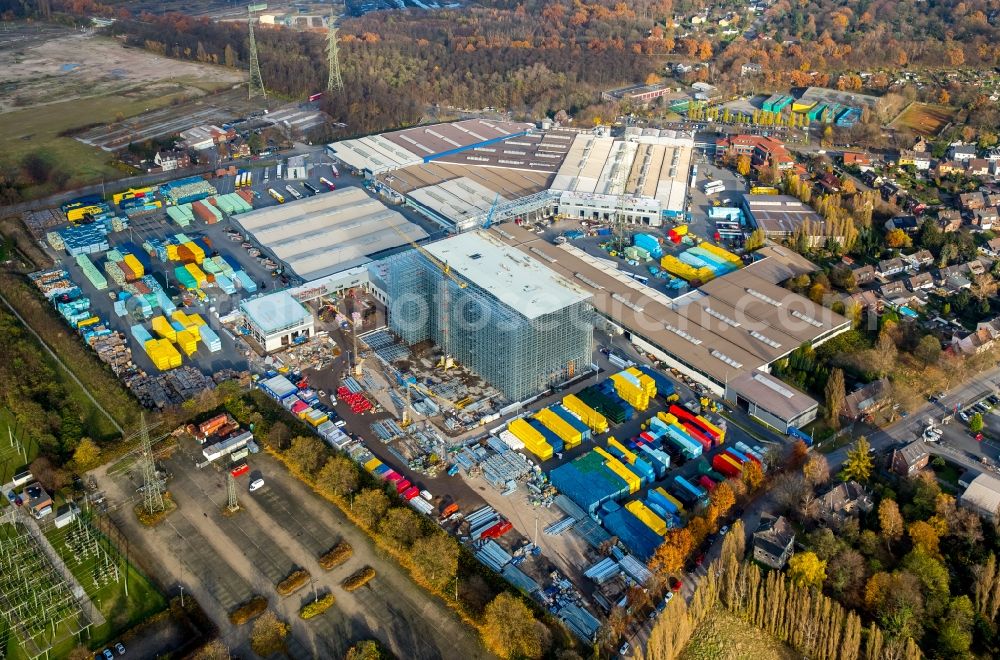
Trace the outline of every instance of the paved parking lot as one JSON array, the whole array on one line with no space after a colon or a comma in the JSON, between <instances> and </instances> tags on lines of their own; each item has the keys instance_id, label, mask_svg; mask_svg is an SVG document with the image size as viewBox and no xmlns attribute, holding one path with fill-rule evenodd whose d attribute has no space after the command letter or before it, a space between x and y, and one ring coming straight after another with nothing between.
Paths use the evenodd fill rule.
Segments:
<instances>
[{"instance_id":1,"label":"paved parking lot","mask_svg":"<svg viewBox=\"0 0 1000 660\"><path fill-rule=\"evenodd\" d=\"M277 462L262 453L249 457L252 469L263 474L266 487L252 494L247 491L248 477L239 478L240 513L223 516L227 496L225 472L215 466L197 469L201 448L188 439L162 463L173 474L168 486L179 506L160 527L150 530L138 526L128 502L135 499L135 481L127 474L111 477L102 472L96 476L111 502L123 503L111 514L133 542L133 552L145 557L150 571L169 593L176 594L182 584L187 594L194 595L220 628L223 639L240 655L249 656L248 627L235 628L228 622L227 613L256 594L268 597L272 609L292 625L288 655L293 658L342 657L352 642L371 637L382 641L399 657L429 658L488 658L473 631L460 622L446 607L415 585L397 566L380 554L357 528L283 469ZM313 577L311 585L286 598L278 597L273 586L298 567L305 568ZM354 547L354 557L329 573L320 569L317 558L344 539ZM338 599L333 609L308 623L298 619L297 612L303 604L329 591ZM379 573L370 585L352 594L338 587L342 580L367 564Z\"/></svg>"}]
</instances>

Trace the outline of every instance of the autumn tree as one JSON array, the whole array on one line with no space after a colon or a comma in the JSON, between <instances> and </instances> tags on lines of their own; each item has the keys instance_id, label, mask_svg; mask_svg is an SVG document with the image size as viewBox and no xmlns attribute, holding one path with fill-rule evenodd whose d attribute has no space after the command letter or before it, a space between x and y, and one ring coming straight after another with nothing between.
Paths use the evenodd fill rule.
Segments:
<instances>
[{"instance_id":1,"label":"autumn tree","mask_svg":"<svg viewBox=\"0 0 1000 660\"><path fill-rule=\"evenodd\" d=\"M803 467L803 475L807 482L814 487L823 485L829 481L830 477L830 470L828 461L824 455L816 453L811 455Z\"/></svg>"},{"instance_id":2,"label":"autumn tree","mask_svg":"<svg viewBox=\"0 0 1000 660\"><path fill-rule=\"evenodd\" d=\"M975 609L989 622L995 621L1000 610L1000 572L995 554L990 553L984 564L976 566L973 570L974 579L973 590Z\"/></svg>"},{"instance_id":3,"label":"autumn tree","mask_svg":"<svg viewBox=\"0 0 1000 660\"><path fill-rule=\"evenodd\" d=\"M289 448L286 452L286 456L293 470L310 479L322 465L327 456L326 447L319 438L311 436L298 436L293 439Z\"/></svg>"},{"instance_id":4,"label":"autumn tree","mask_svg":"<svg viewBox=\"0 0 1000 660\"><path fill-rule=\"evenodd\" d=\"M907 233L901 229L892 229L886 233L886 243L889 248L894 249L898 249L910 247L912 246L912 241Z\"/></svg>"},{"instance_id":5,"label":"autumn tree","mask_svg":"<svg viewBox=\"0 0 1000 660\"><path fill-rule=\"evenodd\" d=\"M502 592L486 607L483 618L482 631L483 640L488 648L500 658L536 658L542 655L542 641L538 625L531 610L521 598L508 592Z\"/></svg>"},{"instance_id":6,"label":"autumn tree","mask_svg":"<svg viewBox=\"0 0 1000 660\"><path fill-rule=\"evenodd\" d=\"M748 253L759 249L765 245L766 240L766 236L763 230L759 228L757 228L748 236L744 244L744 248Z\"/></svg>"},{"instance_id":7,"label":"autumn tree","mask_svg":"<svg viewBox=\"0 0 1000 660\"><path fill-rule=\"evenodd\" d=\"M882 535L885 540L887 549L889 549L892 542L897 541L902 537L904 526L904 522L898 506L895 500L887 498L881 501L878 510L878 515L879 523Z\"/></svg>"},{"instance_id":8,"label":"autumn tree","mask_svg":"<svg viewBox=\"0 0 1000 660\"><path fill-rule=\"evenodd\" d=\"M84 437L79 442L73 454L73 461L78 471L84 472L93 468L100 464L101 456L101 451L97 443L88 437Z\"/></svg>"},{"instance_id":9,"label":"autumn tree","mask_svg":"<svg viewBox=\"0 0 1000 660\"><path fill-rule=\"evenodd\" d=\"M316 475L316 486L321 493L340 497L344 497L353 492L358 487L359 477L356 465L349 459L343 456L334 456L327 461Z\"/></svg>"},{"instance_id":10,"label":"autumn tree","mask_svg":"<svg viewBox=\"0 0 1000 660\"><path fill-rule=\"evenodd\" d=\"M383 650L379 642L372 640L365 640L356 643L349 648L344 660L387 660L393 656Z\"/></svg>"},{"instance_id":11,"label":"autumn tree","mask_svg":"<svg viewBox=\"0 0 1000 660\"><path fill-rule=\"evenodd\" d=\"M741 154L737 157L736 166L737 172L744 177L749 175L751 168L751 158L749 154Z\"/></svg>"},{"instance_id":12,"label":"autumn tree","mask_svg":"<svg viewBox=\"0 0 1000 660\"><path fill-rule=\"evenodd\" d=\"M220 639L214 639L201 647L192 655L192 660L230 660L231 656L227 647ZM91 656L88 653L88 658Z\"/></svg>"},{"instance_id":13,"label":"autumn tree","mask_svg":"<svg viewBox=\"0 0 1000 660\"><path fill-rule=\"evenodd\" d=\"M874 462L870 453L871 447L865 436L860 436L855 444L854 448L848 451L846 459L840 476L843 481L857 481L863 483L868 481L870 477L874 466Z\"/></svg>"},{"instance_id":14,"label":"autumn tree","mask_svg":"<svg viewBox=\"0 0 1000 660\"><path fill-rule=\"evenodd\" d=\"M825 387L826 407L826 413L827 421L833 429L839 428L840 422L840 417L846 398L846 391L843 371L838 368L834 368L830 374Z\"/></svg>"},{"instance_id":15,"label":"autumn tree","mask_svg":"<svg viewBox=\"0 0 1000 660\"><path fill-rule=\"evenodd\" d=\"M360 521L363 527L374 530L381 519L385 514L390 505L389 499L383 491L375 488L369 488L362 491L355 496L351 504L351 509Z\"/></svg>"},{"instance_id":16,"label":"autumn tree","mask_svg":"<svg viewBox=\"0 0 1000 660\"><path fill-rule=\"evenodd\" d=\"M421 535L421 519L416 513L408 508L400 507L394 507L389 509L378 525L379 533L391 540L400 548L409 548Z\"/></svg>"},{"instance_id":17,"label":"autumn tree","mask_svg":"<svg viewBox=\"0 0 1000 660\"><path fill-rule=\"evenodd\" d=\"M412 550L416 575L435 589L442 590L457 577L459 550L456 540L440 532L436 532L417 540L413 545Z\"/></svg>"},{"instance_id":18,"label":"autumn tree","mask_svg":"<svg viewBox=\"0 0 1000 660\"><path fill-rule=\"evenodd\" d=\"M747 493L752 493L758 490L764 482L764 474L760 465L753 461L750 461L743 465L740 477L746 489Z\"/></svg>"},{"instance_id":19,"label":"autumn tree","mask_svg":"<svg viewBox=\"0 0 1000 660\"><path fill-rule=\"evenodd\" d=\"M940 340L933 335L927 334L922 337L914 350L914 355L926 366L933 366L939 362L942 352Z\"/></svg>"},{"instance_id":20,"label":"autumn tree","mask_svg":"<svg viewBox=\"0 0 1000 660\"><path fill-rule=\"evenodd\" d=\"M663 542L654 553L649 565L652 571L664 577L682 570L685 562L694 545L691 532L689 527L667 529Z\"/></svg>"},{"instance_id":21,"label":"autumn tree","mask_svg":"<svg viewBox=\"0 0 1000 660\"><path fill-rule=\"evenodd\" d=\"M290 629L289 625L281 621L273 611L269 610L258 617L254 623L251 634L251 647L258 656L265 657L284 651L285 646L285 639Z\"/></svg>"},{"instance_id":22,"label":"autumn tree","mask_svg":"<svg viewBox=\"0 0 1000 660\"><path fill-rule=\"evenodd\" d=\"M940 551L939 547L940 541L938 532L931 524L926 521L915 521L908 526L907 531L914 548L920 548L930 556L936 558L940 558Z\"/></svg>"},{"instance_id":23,"label":"autumn tree","mask_svg":"<svg viewBox=\"0 0 1000 660\"><path fill-rule=\"evenodd\" d=\"M821 587L826 578L826 568L827 562L822 560L813 552L795 553L788 561L788 573L793 583L800 586Z\"/></svg>"},{"instance_id":24,"label":"autumn tree","mask_svg":"<svg viewBox=\"0 0 1000 660\"><path fill-rule=\"evenodd\" d=\"M877 376L882 377L889 373L896 365L898 353L895 343L887 328L883 327L879 333L875 348L870 352L869 365L871 369Z\"/></svg>"}]
</instances>

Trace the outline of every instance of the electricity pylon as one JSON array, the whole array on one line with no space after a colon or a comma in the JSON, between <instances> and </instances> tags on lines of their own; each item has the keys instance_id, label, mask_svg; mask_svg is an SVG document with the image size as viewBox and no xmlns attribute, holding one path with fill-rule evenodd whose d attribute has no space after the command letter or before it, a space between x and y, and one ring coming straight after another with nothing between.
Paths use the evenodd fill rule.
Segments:
<instances>
[{"instance_id":1,"label":"electricity pylon","mask_svg":"<svg viewBox=\"0 0 1000 660\"><path fill-rule=\"evenodd\" d=\"M329 74L328 78L327 91L343 91L344 87L340 69L337 36L338 29L336 23L338 16L331 14L328 24L327 47Z\"/></svg>"},{"instance_id":2,"label":"electricity pylon","mask_svg":"<svg viewBox=\"0 0 1000 660\"><path fill-rule=\"evenodd\" d=\"M240 509L238 502L236 477L235 478L230 471L227 475L227 483L228 503L227 507L230 512L234 512Z\"/></svg>"},{"instance_id":3,"label":"electricity pylon","mask_svg":"<svg viewBox=\"0 0 1000 660\"><path fill-rule=\"evenodd\" d=\"M253 25L254 21L253 15L255 11L261 11L268 6L265 4L250 4L248 8L249 52L250 57L249 68L248 98L251 99L255 96L255 92L259 92L265 100L267 98L259 63L258 51L256 43Z\"/></svg>"},{"instance_id":4,"label":"electricity pylon","mask_svg":"<svg viewBox=\"0 0 1000 660\"><path fill-rule=\"evenodd\" d=\"M156 472L155 460L153 455L151 438L146 423L144 413L140 417L140 454L141 470L143 481L143 487L144 507L148 514L164 511L165 507L160 480Z\"/></svg>"}]
</instances>

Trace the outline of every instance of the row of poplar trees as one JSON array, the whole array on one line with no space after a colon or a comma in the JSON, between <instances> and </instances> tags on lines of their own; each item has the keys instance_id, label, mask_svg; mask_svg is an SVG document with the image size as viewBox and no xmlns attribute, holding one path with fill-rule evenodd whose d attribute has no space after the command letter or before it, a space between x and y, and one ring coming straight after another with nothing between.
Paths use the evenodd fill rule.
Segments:
<instances>
[{"instance_id":1,"label":"row of poplar trees","mask_svg":"<svg viewBox=\"0 0 1000 660\"><path fill-rule=\"evenodd\" d=\"M763 572L756 563L744 561L745 537L742 522L738 521L725 538L721 556L698 581L690 605L681 597L672 599L654 627L647 648L646 657L650 660L672 660L680 655L698 626L718 608L728 609L754 627L764 631L813 660L918 660L922 655L912 639L888 639L874 623L864 628L859 616L810 586L796 584L781 571Z\"/></svg>"}]
</instances>

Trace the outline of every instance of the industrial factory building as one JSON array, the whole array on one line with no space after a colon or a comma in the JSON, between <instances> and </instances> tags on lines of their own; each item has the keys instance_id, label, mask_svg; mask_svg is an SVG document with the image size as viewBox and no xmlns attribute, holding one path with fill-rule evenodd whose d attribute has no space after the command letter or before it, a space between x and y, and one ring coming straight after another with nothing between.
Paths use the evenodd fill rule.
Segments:
<instances>
[{"instance_id":1,"label":"industrial factory building","mask_svg":"<svg viewBox=\"0 0 1000 660\"><path fill-rule=\"evenodd\" d=\"M743 375L768 372L770 365L804 344L817 345L849 329L851 321L777 284L786 276L802 271L802 258L781 247L767 247L758 252L763 258L748 266L716 278L678 298L672 298L625 275L612 261L591 255L568 243L556 246L519 227L508 224L487 231L510 247L545 260L547 266L591 294L592 304L609 330L622 333L644 352L649 353L721 395L725 393L727 385ZM776 417L785 418L788 410L772 411ZM797 409L803 405L802 399L794 400ZM758 406L767 405L762 398Z\"/></svg>"},{"instance_id":2,"label":"industrial factory building","mask_svg":"<svg viewBox=\"0 0 1000 660\"><path fill-rule=\"evenodd\" d=\"M534 128L534 124L474 119L462 121L410 128L378 135L346 140L330 144L327 149L329 155L351 168L371 176L405 167L439 160L447 156L477 148L487 149L492 145L517 136L523 135Z\"/></svg>"},{"instance_id":3,"label":"industrial factory building","mask_svg":"<svg viewBox=\"0 0 1000 660\"><path fill-rule=\"evenodd\" d=\"M262 247L306 282L371 261L372 256L427 237L424 230L357 187L349 187L304 199L259 209L235 217L234 221Z\"/></svg>"},{"instance_id":4,"label":"industrial factory building","mask_svg":"<svg viewBox=\"0 0 1000 660\"><path fill-rule=\"evenodd\" d=\"M266 353L290 346L298 340L309 339L314 333L314 319L307 309L287 291L281 291L272 294L241 301L240 308L245 320L245 328L250 336Z\"/></svg>"},{"instance_id":5,"label":"industrial factory building","mask_svg":"<svg viewBox=\"0 0 1000 660\"><path fill-rule=\"evenodd\" d=\"M593 348L593 326L591 294L567 280L531 256L509 246L485 232L469 232L426 245L424 251L412 250L392 256L384 261L387 292L390 301L389 320L391 329L410 345L430 339L442 350L501 390L512 401L523 401L591 367Z\"/></svg>"},{"instance_id":6,"label":"industrial factory building","mask_svg":"<svg viewBox=\"0 0 1000 660\"><path fill-rule=\"evenodd\" d=\"M620 207L627 222L660 227L664 217L679 217L684 213L694 140L692 134L679 131L631 128L627 130L624 140L588 133L577 135L553 181L551 189L560 193L559 213L566 217L584 220L607 220L613 217L616 209Z\"/></svg>"}]
</instances>

